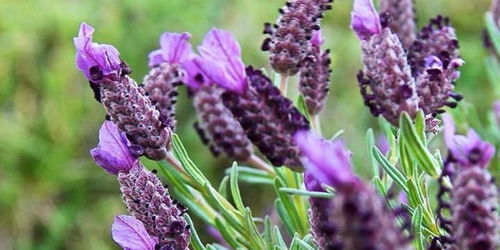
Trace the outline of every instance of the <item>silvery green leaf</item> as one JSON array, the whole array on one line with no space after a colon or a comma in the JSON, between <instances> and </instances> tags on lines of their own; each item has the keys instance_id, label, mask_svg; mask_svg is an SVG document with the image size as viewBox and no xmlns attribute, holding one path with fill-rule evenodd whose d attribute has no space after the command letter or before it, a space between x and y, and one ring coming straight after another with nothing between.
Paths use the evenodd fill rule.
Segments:
<instances>
[{"instance_id":1,"label":"silvery green leaf","mask_svg":"<svg viewBox=\"0 0 500 250\"><path fill-rule=\"evenodd\" d=\"M412 123L411 119L407 113L402 113L400 120L401 135L404 139L405 144L408 148L409 154L416 160L418 164L426 173L435 178L438 178L441 172L438 164L433 157L424 144Z\"/></svg>"},{"instance_id":2,"label":"silvery green leaf","mask_svg":"<svg viewBox=\"0 0 500 250\"><path fill-rule=\"evenodd\" d=\"M408 192L408 188L406 184L406 179L404 175L394 166L389 162L376 146L372 146L372 154L379 164L387 173L394 181L404 192Z\"/></svg>"}]
</instances>

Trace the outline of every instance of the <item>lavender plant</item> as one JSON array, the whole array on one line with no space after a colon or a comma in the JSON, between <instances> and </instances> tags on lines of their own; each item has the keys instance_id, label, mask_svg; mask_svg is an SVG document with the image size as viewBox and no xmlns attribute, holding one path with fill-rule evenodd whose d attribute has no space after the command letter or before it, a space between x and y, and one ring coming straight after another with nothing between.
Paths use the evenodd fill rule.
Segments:
<instances>
[{"instance_id":1,"label":"lavender plant","mask_svg":"<svg viewBox=\"0 0 500 250\"><path fill-rule=\"evenodd\" d=\"M266 24L265 33L271 36L264 41L261 49L270 51L270 65L277 74L269 74L252 66L245 66L237 39L228 31L211 29L195 52L189 42L190 33L162 33L159 48L148 55L151 69L140 86L130 77L131 69L120 57L117 48L92 42L93 28L83 22L75 42L78 68L88 80L97 100L104 105L109 117L99 132L99 145L90 152L97 165L117 177L128 215L116 215L111 237L124 249L140 250L159 249L338 249L496 249L498 245L497 189L487 168L495 149L471 130L466 136L455 135L452 118L445 115L444 141L449 154L445 161L432 144L441 131L438 118L446 107L454 108L462 97L454 92L454 85L460 74L458 68L464 64L458 51L458 40L448 18L438 16L416 34L412 1L397 2L381 1L381 16L377 13L372 0L354 0L351 27L360 40L364 67L357 77L363 99L373 115L385 117L379 121L386 141L381 149L376 146L373 130L367 132L367 145L370 162L361 170L371 169L372 178L368 182L353 170L350 153L339 131L331 140L323 139L318 113L324 108L330 80L330 50L322 51L321 19L333 1L291 0L282 8L276 25ZM177 87L187 87L198 117L197 129L203 140L215 153L221 152L235 161L217 188L189 158L197 154L187 150L174 131ZM269 214L258 218L241 195L239 181L274 187L276 194L274 205L279 220L274 222ZM195 216L211 230L225 244L203 244L190 217ZM298 73L300 95L295 104L287 94L287 79ZM155 161L159 170L148 170L139 160L140 155ZM402 10L408 19L394 16ZM256 168L241 166L242 162L250 163ZM432 195L434 189L439 189L436 199ZM163 185L158 172L166 179Z\"/></svg>"}]
</instances>

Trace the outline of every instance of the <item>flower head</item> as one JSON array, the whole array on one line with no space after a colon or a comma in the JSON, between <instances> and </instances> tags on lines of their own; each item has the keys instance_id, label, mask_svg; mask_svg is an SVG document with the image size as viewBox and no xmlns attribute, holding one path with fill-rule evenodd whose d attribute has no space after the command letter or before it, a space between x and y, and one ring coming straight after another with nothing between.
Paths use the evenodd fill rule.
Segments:
<instances>
[{"instance_id":1,"label":"flower head","mask_svg":"<svg viewBox=\"0 0 500 250\"><path fill-rule=\"evenodd\" d=\"M192 52L192 48L189 42L191 36L188 32L182 33L174 33L166 32L161 35L160 40L160 49L152 51L148 56L149 58L149 66L152 67L160 64L164 62L167 62L171 64L181 63L189 59L190 55Z\"/></svg>"},{"instance_id":2,"label":"flower head","mask_svg":"<svg viewBox=\"0 0 500 250\"><path fill-rule=\"evenodd\" d=\"M387 14L390 16L391 20L388 25L392 32L397 35L405 49L408 49L414 41L416 37L415 28L416 30L415 15L413 0L379 0L379 12Z\"/></svg>"},{"instance_id":3,"label":"flower head","mask_svg":"<svg viewBox=\"0 0 500 250\"><path fill-rule=\"evenodd\" d=\"M151 237L147 232L145 228L143 223L132 216L120 215L116 215L112 228L112 236L115 242L117 242L123 249L128 250L154 250L156 245L158 242L158 237Z\"/></svg>"},{"instance_id":4,"label":"flower head","mask_svg":"<svg viewBox=\"0 0 500 250\"><path fill-rule=\"evenodd\" d=\"M351 14L351 27L360 39L365 40L369 40L371 36L377 34L381 33L382 28L380 23L380 19L378 13L377 13L373 4L373 0L355 0Z\"/></svg>"},{"instance_id":5,"label":"flower head","mask_svg":"<svg viewBox=\"0 0 500 250\"><path fill-rule=\"evenodd\" d=\"M243 93L247 85L245 66L241 59L241 50L237 41L233 35L226 31L218 29L213 29L207 33L201 46L198 47L199 52L203 59L195 58L195 62L199 62L200 67L203 73L211 79L215 83L228 90L239 93Z\"/></svg>"},{"instance_id":6,"label":"flower head","mask_svg":"<svg viewBox=\"0 0 500 250\"><path fill-rule=\"evenodd\" d=\"M346 149L343 141L341 140L332 141L326 140L311 132L307 131L300 131L295 134L294 139L300 150L304 155L302 161L306 171L314 176L318 180L323 183L331 186L335 188L340 188L359 182L359 178L354 174L351 168L350 155L351 155L350 151Z\"/></svg>"},{"instance_id":7,"label":"flower head","mask_svg":"<svg viewBox=\"0 0 500 250\"><path fill-rule=\"evenodd\" d=\"M99 143L96 148L92 149L90 152L96 164L101 167L106 171L111 174L117 175L121 171L128 172L135 164L138 160L138 158L131 155L128 147L130 143L124 134L119 131L117 125L110 121L105 121L101 127L99 134Z\"/></svg>"},{"instance_id":8,"label":"flower head","mask_svg":"<svg viewBox=\"0 0 500 250\"><path fill-rule=\"evenodd\" d=\"M111 45L104 44L100 44L92 42L92 37L94 32L94 28L82 22L78 36L74 38L74 43L77 50L76 61L77 68L84 73L87 78L91 81L98 80L104 76L115 74L119 74L122 68L122 62L119 57L119 53L117 49Z\"/></svg>"},{"instance_id":9,"label":"flower head","mask_svg":"<svg viewBox=\"0 0 500 250\"><path fill-rule=\"evenodd\" d=\"M444 129L444 140L454 161L456 161L461 167L470 167L476 165L486 168L489 162L493 156L495 151L493 145L488 142L481 140L481 139L474 130L470 129L466 136L462 135L455 135L455 128L452 117L448 114L443 115Z\"/></svg>"}]
</instances>

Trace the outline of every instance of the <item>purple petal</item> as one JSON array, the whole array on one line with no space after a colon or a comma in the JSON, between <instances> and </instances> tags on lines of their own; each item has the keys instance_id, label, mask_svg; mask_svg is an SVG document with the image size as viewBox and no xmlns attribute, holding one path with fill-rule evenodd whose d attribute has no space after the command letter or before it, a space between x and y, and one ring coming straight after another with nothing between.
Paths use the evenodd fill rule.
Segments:
<instances>
[{"instance_id":1,"label":"purple petal","mask_svg":"<svg viewBox=\"0 0 500 250\"><path fill-rule=\"evenodd\" d=\"M119 131L118 127L112 121L105 121L101 127L99 134L99 142L96 148L91 150L91 154L96 164L109 173L117 175L119 171L123 171L128 172L134 165L137 162L138 158L132 156L129 151L128 145L129 143L125 135Z\"/></svg>"},{"instance_id":2,"label":"purple petal","mask_svg":"<svg viewBox=\"0 0 500 250\"><path fill-rule=\"evenodd\" d=\"M186 83L190 88L194 90L198 90L203 84L208 84L212 81L203 73L202 68L203 59L199 56L193 53L192 53L189 59L181 63L181 65L186 72L187 74L187 79Z\"/></svg>"},{"instance_id":3,"label":"purple petal","mask_svg":"<svg viewBox=\"0 0 500 250\"><path fill-rule=\"evenodd\" d=\"M237 41L233 35L226 31L217 29L213 29L207 33L202 44L198 49L201 55L209 65L205 65L206 69L210 68L212 70L204 72L217 84L219 84L226 89L240 93L244 91L247 83L246 78L245 66L241 58L241 50Z\"/></svg>"},{"instance_id":4,"label":"purple petal","mask_svg":"<svg viewBox=\"0 0 500 250\"><path fill-rule=\"evenodd\" d=\"M157 237L151 237L147 232L142 222L131 216L119 215L114 217L115 219L112 228L112 236L115 242L117 242L123 249L130 250L154 250L155 246L158 242Z\"/></svg>"},{"instance_id":5,"label":"purple petal","mask_svg":"<svg viewBox=\"0 0 500 250\"><path fill-rule=\"evenodd\" d=\"M433 69L437 68L438 69L442 69L443 65L442 61L437 57L432 55L425 58L425 65L426 69Z\"/></svg>"},{"instance_id":6,"label":"purple petal","mask_svg":"<svg viewBox=\"0 0 500 250\"><path fill-rule=\"evenodd\" d=\"M306 171L304 174L304 182L305 186L308 191L323 192L325 192L324 188L321 186L321 182L313 175L312 175L310 171Z\"/></svg>"},{"instance_id":7,"label":"purple petal","mask_svg":"<svg viewBox=\"0 0 500 250\"><path fill-rule=\"evenodd\" d=\"M447 114L443 114L444 132L444 141L454 161L463 167L467 167L477 165L481 167L486 168L489 162L494 155L495 150L492 144L482 140L474 130L470 129L469 130L466 136L462 135L455 135L455 128L452 117Z\"/></svg>"},{"instance_id":8,"label":"purple petal","mask_svg":"<svg viewBox=\"0 0 500 250\"><path fill-rule=\"evenodd\" d=\"M104 75L116 74L120 71L122 62L119 57L119 53L116 48L110 45L93 43L92 38L95 29L85 23L82 23L80 28L78 37L74 37L74 43L77 51L76 60L76 64L78 69L83 72L88 79L91 80L91 76L89 71L92 66L98 66Z\"/></svg>"},{"instance_id":9,"label":"purple petal","mask_svg":"<svg viewBox=\"0 0 500 250\"><path fill-rule=\"evenodd\" d=\"M166 62L165 61L162 54L162 50L160 49L152 51L148 55L149 61L148 66L151 68L164 62Z\"/></svg>"},{"instance_id":10,"label":"purple petal","mask_svg":"<svg viewBox=\"0 0 500 250\"><path fill-rule=\"evenodd\" d=\"M161 35L160 42L160 46L163 53L163 57L167 62L172 63L179 63L183 61L187 60L192 52L192 47L189 41L192 36L188 33L172 33L166 32Z\"/></svg>"},{"instance_id":11,"label":"purple petal","mask_svg":"<svg viewBox=\"0 0 500 250\"><path fill-rule=\"evenodd\" d=\"M355 0L351 14L351 27L360 39L364 40L368 40L373 35L381 33L382 27L381 29L380 19L378 13L377 13L373 4L373 0Z\"/></svg>"},{"instance_id":12,"label":"purple petal","mask_svg":"<svg viewBox=\"0 0 500 250\"><path fill-rule=\"evenodd\" d=\"M321 28L320 30L314 31L313 34L311 41L312 45L319 48L324 42L324 37L323 39Z\"/></svg>"},{"instance_id":13,"label":"purple petal","mask_svg":"<svg viewBox=\"0 0 500 250\"><path fill-rule=\"evenodd\" d=\"M345 147L344 142L341 140L331 141L322 139L320 136L308 131L298 131L294 137L295 141L304 156L302 160L307 172L313 175L318 181L336 188L342 188L359 181L358 177L353 172L351 168L350 153Z\"/></svg>"}]
</instances>

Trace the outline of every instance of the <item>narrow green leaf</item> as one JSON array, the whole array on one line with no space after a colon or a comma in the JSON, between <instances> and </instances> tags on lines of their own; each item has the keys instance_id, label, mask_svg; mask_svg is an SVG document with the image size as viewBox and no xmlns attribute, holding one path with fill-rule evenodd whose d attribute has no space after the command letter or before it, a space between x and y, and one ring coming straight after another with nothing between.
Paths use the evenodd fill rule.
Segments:
<instances>
[{"instance_id":1,"label":"narrow green leaf","mask_svg":"<svg viewBox=\"0 0 500 250\"><path fill-rule=\"evenodd\" d=\"M414 244L417 250L424 250L424 246L422 234L422 208L418 205L414 211L411 222L412 226L412 234L414 238Z\"/></svg>"},{"instance_id":2,"label":"narrow green leaf","mask_svg":"<svg viewBox=\"0 0 500 250\"><path fill-rule=\"evenodd\" d=\"M427 145L425 129L426 129L425 123L425 119L424 114L422 110L418 111L416 116L415 123L415 129L420 139L423 143L425 145Z\"/></svg>"},{"instance_id":3,"label":"narrow green leaf","mask_svg":"<svg viewBox=\"0 0 500 250\"><path fill-rule=\"evenodd\" d=\"M300 218L294 203L290 197L285 193L280 191L281 190L279 189L284 187L284 185L279 178L275 178L274 186L276 191L285 211L284 211L290 219L292 221L293 225L292 235L296 232L302 232L301 227Z\"/></svg>"},{"instance_id":4,"label":"narrow green leaf","mask_svg":"<svg viewBox=\"0 0 500 250\"><path fill-rule=\"evenodd\" d=\"M222 180L219 186L218 191L222 196L226 198L228 197L227 192L227 188L229 181L229 176L225 176Z\"/></svg>"},{"instance_id":5,"label":"narrow green leaf","mask_svg":"<svg viewBox=\"0 0 500 250\"><path fill-rule=\"evenodd\" d=\"M295 227L293 222L291 218L289 217L287 212L283 205L283 204L280 199L276 199L275 204L275 208L279 216L289 235L293 235L293 234L295 231Z\"/></svg>"},{"instance_id":6,"label":"narrow green leaf","mask_svg":"<svg viewBox=\"0 0 500 250\"><path fill-rule=\"evenodd\" d=\"M272 230L271 221L270 217L267 214L264 221L264 236L266 243L266 249L269 250L273 250L273 246L277 244Z\"/></svg>"},{"instance_id":7,"label":"narrow green leaf","mask_svg":"<svg viewBox=\"0 0 500 250\"><path fill-rule=\"evenodd\" d=\"M209 244L207 244L206 249L209 250L219 250L213 246Z\"/></svg>"},{"instance_id":8,"label":"narrow green leaf","mask_svg":"<svg viewBox=\"0 0 500 250\"><path fill-rule=\"evenodd\" d=\"M187 152L182 143L179 137L174 133L172 136L172 142L174 153L177 157L186 171L200 186L204 186L206 182L210 182L208 180L203 174L196 166L189 157Z\"/></svg>"},{"instance_id":9,"label":"narrow green leaf","mask_svg":"<svg viewBox=\"0 0 500 250\"><path fill-rule=\"evenodd\" d=\"M496 58L496 57L492 56L488 56L487 58L486 56L485 63L490 82L493 86L495 92L495 96L500 96L500 64Z\"/></svg>"},{"instance_id":10,"label":"narrow green leaf","mask_svg":"<svg viewBox=\"0 0 500 250\"><path fill-rule=\"evenodd\" d=\"M367 130L366 138L367 152L369 152L369 158L372 170L373 176L379 176L379 168L377 163L374 157L373 158L373 154L370 153L373 146L375 146L375 139L374 134L372 129L371 128Z\"/></svg>"},{"instance_id":11,"label":"narrow green leaf","mask_svg":"<svg viewBox=\"0 0 500 250\"><path fill-rule=\"evenodd\" d=\"M254 222L253 219L250 208L246 207L245 212L246 225L250 233L250 240L251 238L253 244L256 248L253 249L264 249L265 247L265 243Z\"/></svg>"},{"instance_id":12,"label":"narrow green leaf","mask_svg":"<svg viewBox=\"0 0 500 250\"><path fill-rule=\"evenodd\" d=\"M231 250L221 245L216 243L211 243L213 244L208 244L207 247L208 249L209 246L216 250Z\"/></svg>"},{"instance_id":13,"label":"narrow green leaf","mask_svg":"<svg viewBox=\"0 0 500 250\"><path fill-rule=\"evenodd\" d=\"M399 139L398 150L401 167L404 173L407 177L412 177L413 173L413 164L411 160L406 146L405 145L404 139L405 138L401 137Z\"/></svg>"},{"instance_id":14,"label":"narrow green leaf","mask_svg":"<svg viewBox=\"0 0 500 250\"><path fill-rule=\"evenodd\" d=\"M487 30L490 37L490 39L493 44L496 51L500 51L500 32L498 28L497 22L494 19L493 15L489 10L485 15L485 21Z\"/></svg>"},{"instance_id":15,"label":"narrow green leaf","mask_svg":"<svg viewBox=\"0 0 500 250\"><path fill-rule=\"evenodd\" d=\"M216 228L221 234L225 240L231 247L236 249L239 245L235 239L236 238L235 235L237 233L231 230L231 232L229 231L231 227L228 227L225 222L222 221L221 218L216 218L215 221L215 226Z\"/></svg>"},{"instance_id":16,"label":"narrow green leaf","mask_svg":"<svg viewBox=\"0 0 500 250\"><path fill-rule=\"evenodd\" d=\"M239 212L233 208L235 207L228 207L228 204L224 205L220 199L219 199L215 193L215 192L211 186L210 187L208 182L207 184L206 182L205 189L208 195L207 197L218 210L226 221L232 226L239 232L243 234L244 234L246 230L241 220L239 220L237 216L236 217L235 212Z\"/></svg>"},{"instance_id":17,"label":"narrow green leaf","mask_svg":"<svg viewBox=\"0 0 500 250\"><path fill-rule=\"evenodd\" d=\"M407 113L402 114L400 120L401 135L404 139L405 144L408 148L408 151L412 157L416 160L419 166L423 168L426 173L435 178L439 177L441 171L438 165L435 161L433 157L424 144L421 139L412 123L411 119Z\"/></svg>"},{"instance_id":18,"label":"narrow green leaf","mask_svg":"<svg viewBox=\"0 0 500 250\"><path fill-rule=\"evenodd\" d=\"M344 130L340 130L336 132L330 139L330 141L333 141L337 139L344 134L345 131Z\"/></svg>"},{"instance_id":19,"label":"narrow green leaf","mask_svg":"<svg viewBox=\"0 0 500 250\"><path fill-rule=\"evenodd\" d=\"M280 188L279 191L284 192L291 195L295 195L311 197L324 198L329 198L333 197L333 194L324 192L316 192L299 189L290 188L282 187L284 188Z\"/></svg>"},{"instance_id":20,"label":"narrow green leaf","mask_svg":"<svg viewBox=\"0 0 500 250\"><path fill-rule=\"evenodd\" d=\"M300 239L296 239L298 244L303 248L301 249L310 250L314 250L316 249L304 241Z\"/></svg>"},{"instance_id":21,"label":"narrow green leaf","mask_svg":"<svg viewBox=\"0 0 500 250\"><path fill-rule=\"evenodd\" d=\"M245 213L245 208L242 200L238 185L238 166L236 162L233 163L231 174L230 177L230 188L232 196L233 199L237 208L241 213Z\"/></svg>"},{"instance_id":22,"label":"narrow green leaf","mask_svg":"<svg viewBox=\"0 0 500 250\"><path fill-rule=\"evenodd\" d=\"M278 227L276 225L274 228L274 234L277 242L277 246L278 246L282 249L288 249L284 240ZM292 233L291 235L293 235Z\"/></svg>"},{"instance_id":23,"label":"narrow green leaf","mask_svg":"<svg viewBox=\"0 0 500 250\"><path fill-rule=\"evenodd\" d=\"M373 178L372 181L375 187L378 194L382 197L386 197L387 195L387 190L381 179L377 176Z\"/></svg>"},{"instance_id":24,"label":"narrow green leaf","mask_svg":"<svg viewBox=\"0 0 500 250\"><path fill-rule=\"evenodd\" d=\"M301 94L299 94L297 98L296 105L299 111L305 116L308 121L311 121L311 119L306 103L303 95Z\"/></svg>"},{"instance_id":25,"label":"narrow green leaf","mask_svg":"<svg viewBox=\"0 0 500 250\"><path fill-rule=\"evenodd\" d=\"M213 224L213 220L215 217L215 212L212 210L208 210L201 207L200 204L196 202L197 198L195 196L183 182L184 178L174 169L167 165L166 161L159 161L157 163L161 172L165 175L170 186L169 190L174 197L180 201L184 205L189 208L190 212L194 214L200 218L204 221L209 224Z\"/></svg>"},{"instance_id":26,"label":"narrow green leaf","mask_svg":"<svg viewBox=\"0 0 500 250\"><path fill-rule=\"evenodd\" d=\"M408 188L406 184L406 179L404 175L395 167L389 162L376 146L372 146L372 154L379 164L387 173L394 181L404 192L408 192Z\"/></svg>"},{"instance_id":27,"label":"narrow green leaf","mask_svg":"<svg viewBox=\"0 0 500 250\"><path fill-rule=\"evenodd\" d=\"M190 241L190 245L193 250L205 250L205 248L199 237L195 228L194 224L188 214L187 213L183 215L183 216L186 221L190 226L191 237Z\"/></svg>"}]
</instances>

